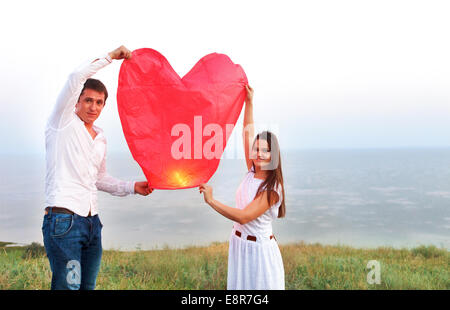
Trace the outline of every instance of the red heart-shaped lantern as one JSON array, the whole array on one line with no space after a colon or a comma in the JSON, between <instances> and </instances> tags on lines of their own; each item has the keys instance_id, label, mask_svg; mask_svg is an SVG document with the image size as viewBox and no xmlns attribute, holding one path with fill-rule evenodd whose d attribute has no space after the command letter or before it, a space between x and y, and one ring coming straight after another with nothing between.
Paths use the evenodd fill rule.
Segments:
<instances>
[{"instance_id":1,"label":"red heart-shaped lantern","mask_svg":"<svg viewBox=\"0 0 450 310\"><path fill-rule=\"evenodd\" d=\"M133 51L131 59L123 61L120 70L117 97L118 109L124 134L131 153L142 169L151 187L158 189L177 189L194 187L209 180L216 170L228 139L241 111L246 94L245 86L248 82L244 70L238 65L233 63L228 56L215 53L207 55L198 61L196 65L182 78L174 71L165 57L153 49L144 48Z\"/></svg>"}]
</instances>

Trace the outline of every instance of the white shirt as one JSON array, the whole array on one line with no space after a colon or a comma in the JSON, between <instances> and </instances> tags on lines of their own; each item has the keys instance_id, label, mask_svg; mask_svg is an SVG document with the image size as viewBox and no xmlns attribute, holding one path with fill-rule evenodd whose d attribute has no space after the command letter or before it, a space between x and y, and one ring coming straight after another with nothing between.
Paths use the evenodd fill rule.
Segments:
<instances>
[{"instance_id":1,"label":"white shirt","mask_svg":"<svg viewBox=\"0 0 450 310\"><path fill-rule=\"evenodd\" d=\"M66 208L81 216L87 216L91 210L91 215L98 214L97 190L104 191L116 196L123 196L134 193L135 182L131 181L127 182L116 179L106 173L106 139L101 129L96 126L92 127L97 133L95 139L90 135L84 123L75 112L75 107L85 82L99 70L113 61L108 55L80 68L71 74L58 97L53 111L48 120L45 132L46 140L46 206L54 206Z\"/></svg>"}]
</instances>

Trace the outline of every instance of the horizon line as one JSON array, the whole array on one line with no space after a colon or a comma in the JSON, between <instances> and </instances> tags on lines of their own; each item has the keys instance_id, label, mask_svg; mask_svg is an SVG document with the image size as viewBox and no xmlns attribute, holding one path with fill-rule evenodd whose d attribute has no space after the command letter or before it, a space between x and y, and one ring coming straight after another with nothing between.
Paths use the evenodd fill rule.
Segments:
<instances>
[{"instance_id":1,"label":"horizon line","mask_svg":"<svg viewBox=\"0 0 450 310\"><path fill-rule=\"evenodd\" d=\"M283 148L280 152L291 151L334 151L339 150L343 151L348 150L348 151L353 150L405 150L409 149L410 150L414 149L418 150L435 149L450 149L450 145L446 146L371 146L339 147L332 147L334 146L326 147L297 147L295 148L291 147ZM19 152L15 151L8 152L0 151L0 156L7 155L45 155L45 151L31 151ZM107 154L128 154L132 155L130 151L116 150L109 150ZM221 159L227 159L226 157Z\"/></svg>"}]
</instances>

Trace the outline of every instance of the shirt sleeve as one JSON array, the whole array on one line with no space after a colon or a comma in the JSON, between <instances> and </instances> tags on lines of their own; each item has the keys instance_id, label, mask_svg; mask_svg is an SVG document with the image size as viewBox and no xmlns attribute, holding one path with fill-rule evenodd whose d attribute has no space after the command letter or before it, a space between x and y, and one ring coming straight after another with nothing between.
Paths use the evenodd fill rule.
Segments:
<instances>
[{"instance_id":1,"label":"shirt sleeve","mask_svg":"<svg viewBox=\"0 0 450 310\"><path fill-rule=\"evenodd\" d=\"M95 74L99 70L113 61L109 55L104 56L96 59L88 64L81 67L70 74L65 84L56 101L56 103L47 123L48 127L55 130L61 129L68 125L73 119L75 115L74 110L82 89L86 80Z\"/></svg>"},{"instance_id":2,"label":"shirt sleeve","mask_svg":"<svg viewBox=\"0 0 450 310\"><path fill-rule=\"evenodd\" d=\"M124 181L113 177L108 174L106 170L106 153L100 167L98 174L98 178L96 184L97 189L102 191L107 192L115 196L126 196L130 194L135 194L134 188L135 184L135 181Z\"/></svg>"}]
</instances>

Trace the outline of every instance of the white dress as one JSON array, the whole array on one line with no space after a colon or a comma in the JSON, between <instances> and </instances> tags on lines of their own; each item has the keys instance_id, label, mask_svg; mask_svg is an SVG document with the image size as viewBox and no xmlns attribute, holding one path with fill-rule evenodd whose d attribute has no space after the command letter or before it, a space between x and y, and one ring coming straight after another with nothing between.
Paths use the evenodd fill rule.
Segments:
<instances>
[{"instance_id":1,"label":"white dress","mask_svg":"<svg viewBox=\"0 0 450 310\"><path fill-rule=\"evenodd\" d=\"M277 190L280 198L278 202L270 207L266 212L254 220L243 225L235 222L231 233L229 245L227 288L229 290L285 290L284 266L279 248L275 238L270 239L272 232L272 221L278 217L278 210L281 204L282 193L281 186ZM254 198L259 187L263 180L255 178L253 170L249 171L237 190L236 197L236 207L243 210ZM247 240L247 235L255 236L257 241ZM242 234L239 238L235 233L237 229Z\"/></svg>"}]
</instances>

